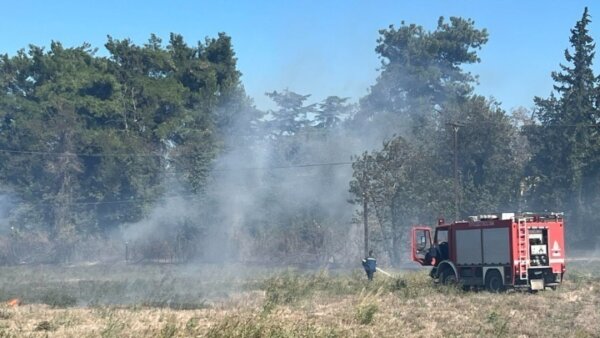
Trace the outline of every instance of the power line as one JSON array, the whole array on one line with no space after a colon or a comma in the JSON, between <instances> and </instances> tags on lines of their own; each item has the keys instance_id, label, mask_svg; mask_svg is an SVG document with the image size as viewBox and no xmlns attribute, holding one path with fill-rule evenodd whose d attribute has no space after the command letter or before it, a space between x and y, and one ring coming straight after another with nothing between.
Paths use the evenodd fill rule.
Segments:
<instances>
[{"instance_id":1,"label":"power line","mask_svg":"<svg viewBox=\"0 0 600 338\"><path fill-rule=\"evenodd\" d=\"M546 125L542 125L530 124L528 125L524 125L524 127L530 127L528 126L539 127L560 128L578 128L582 127L587 128L600 128L600 124L572 124L552 125L553 124Z\"/></svg>"},{"instance_id":2,"label":"power line","mask_svg":"<svg viewBox=\"0 0 600 338\"><path fill-rule=\"evenodd\" d=\"M0 152L9 153L20 154L35 155L39 155L43 156L50 155L60 157L75 157L73 156L82 157L126 157L130 156L139 157L165 157L164 155L154 154L127 153L91 153L87 154L85 153L57 152L35 151L18 150L10 149L0 149Z\"/></svg>"},{"instance_id":3,"label":"power line","mask_svg":"<svg viewBox=\"0 0 600 338\"><path fill-rule=\"evenodd\" d=\"M354 162L329 162L325 163L310 163L306 164L288 165L277 166L257 167L244 167L240 168L222 169L215 169L211 171L215 172L227 172L234 171L257 170L262 170L279 169L302 168L314 167L333 166L351 165Z\"/></svg>"},{"instance_id":4,"label":"power line","mask_svg":"<svg viewBox=\"0 0 600 338\"><path fill-rule=\"evenodd\" d=\"M111 200L107 201L85 202L70 202L66 203L58 202L34 202L29 204L36 206L54 206L59 204L62 206L85 205L95 205L118 204L124 204L144 202L154 202L165 201L169 199L179 198L186 197L193 197L198 196L195 194L181 194L175 195L163 196L159 198L153 199L143 198L145 199L139 199L131 198L133 199Z\"/></svg>"},{"instance_id":5,"label":"power line","mask_svg":"<svg viewBox=\"0 0 600 338\"><path fill-rule=\"evenodd\" d=\"M25 150L0 148L0 152L4 153L29 155L67 157L96 157L100 158L105 157L144 157L148 158L153 157L164 158L168 156L161 154L146 154L129 152L131 153L84 153L58 152L31 150ZM546 125L532 124L520 126L523 127L537 127L560 128L600 128L600 124L548 124ZM469 127L499 125L499 123L482 121L473 123L467 122L460 124L465 127ZM290 135L283 135L286 137L300 136L305 134L322 133L325 131L317 130L309 130L305 131L300 131ZM407 129L423 127L428 125L402 125L394 127L396 129ZM248 137L252 136L261 137L273 136L269 134L259 135L251 135L233 134L236 136ZM167 157L177 158L188 157L192 156L176 154L172 154Z\"/></svg>"},{"instance_id":6,"label":"power line","mask_svg":"<svg viewBox=\"0 0 600 338\"><path fill-rule=\"evenodd\" d=\"M154 202L163 201L167 199L186 197L193 197L198 196L195 194L180 194L176 195L164 196L157 199L129 199L88 202L71 202L67 203L55 202L47 203L49 202L44 202L32 203L37 206L51 206L59 204L62 205L95 205L118 204L123 204L143 202ZM353 162L331 162L327 163L315 163L284 166L262 167L229 169L213 170L214 171L223 172L245 170L259 170L278 169L301 168L313 167L334 166L351 165ZM165 172L165 174L181 174L181 172Z\"/></svg>"},{"instance_id":7,"label":"power line","mask_svg":"<svg viewBox=\"0 0 600 338\"><path fill-rule=\"evenodd\" d=\"M60 157L76 156L89 157L101 157L124 156L154 157L170 157L165 155L149 154L123 153L102 153L92 154L70 153L45 152L39 151L29 151L5 149L0 149L0 152L36 155L52 155ZM213 172L222 172L242 170L259 170L280 169L297 168L310 167L331 166L348 165L354 162L345 162L341 161L339 162L313 163L290 165L259 167L250 167L230 169L212 169ZM173 173L187 173L185 172L170 172ZM173 156L177 158L182 156ZM184 156L186 157L192 157L191 156Z\"/></svg>"},{"instance_id":8,"label":"power line","mask_svg":"<svg viewBox=\"0 0 600 338\"><path fill-rule=\"evenodd\" d=\"M198 194L180 194L176 195L165 196L155 199L148 199L144 198L140 199L132 198L128 199L101 201L78 201L66 203L60 202L35 202L30 204L37 206L54 206L59 204L64 206L65 205L69 206L78 205L82 206L89 205L127 204L131 203L148 202L153 202L153 203L169 199L185 197L194 197ZM249 170L260 170L279 169L300 168L334 166L351 165L353 162L330 162L326 163L313 163L294 165L281 166L261 167L236 168L228 169L217 169L211 171L216 172L227 172ZM187 173L188 172L165 172L161 174L175 175Z\"/></svg>"},{"instance_id":9,"label":"power line","mask_svg":"<svg viewBox=\"0 0 600 338\"><path fill-rule=\"evenodd\" d=\"M354 162L346 161L340 161L336 162L309 163L290 165L267 166L261 167L219 168L210 170L210 172L228 172L258 170L271 170L286 169L303 168L352 165ZM131 156L152 157L163 156L154 154L118 153L90 154L63 153L34 151L27 151L4 149L0 149L0 152L39 155L75 156L105 157L110 156ZM156 199L130 199L103 201L87 202L77 202L63 203L60 205L95 205L122 204L144 202L155 202L162 201L173 198L188 197L198 196L194 194L179 194L181 195L166 196ZM600 127L597 125L546 125L552 127ZM158 174L173 175L181 175L191 173L183 171L166 171ZM32 203L39 206L60 204L55 202L50 203L44 202ZM474 124L465 123L460 126L468 126ZM483 125L487 123L479 123Z\"/></svg>"}]
</instances>

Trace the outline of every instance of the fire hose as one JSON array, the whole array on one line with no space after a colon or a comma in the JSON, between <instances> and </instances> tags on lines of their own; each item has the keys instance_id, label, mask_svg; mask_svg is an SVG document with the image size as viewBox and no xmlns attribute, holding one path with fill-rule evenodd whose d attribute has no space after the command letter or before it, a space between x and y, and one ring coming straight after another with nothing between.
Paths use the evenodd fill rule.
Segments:
<instances>
[{"instance_id":1,"label":"fire hose","mask_svg":"<svg viewBox=\"0 0 600 338\"><path fill-rule=\"evenodd\" d=\"M394 277L389 273L383 270L378 267L377 266L376 270L391 278L396 278Z\"/></svg>"}]
</instances>

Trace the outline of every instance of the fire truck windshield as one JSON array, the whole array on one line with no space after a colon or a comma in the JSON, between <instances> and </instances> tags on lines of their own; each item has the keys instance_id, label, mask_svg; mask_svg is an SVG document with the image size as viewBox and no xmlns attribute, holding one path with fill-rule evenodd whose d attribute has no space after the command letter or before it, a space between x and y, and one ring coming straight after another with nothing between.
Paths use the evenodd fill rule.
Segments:
<instances>
[{"instance_id":1,"label":"fire truck windshield","mask_svg":"<svg viewBox=\"0 0 600 338\"><path fill-rule=\"evenodd\" d=\"M448 240L448 230L446 229L438 229L436 232L436 234L435 243L438 244L449 241Z\"/></svg>"}]
</instances>

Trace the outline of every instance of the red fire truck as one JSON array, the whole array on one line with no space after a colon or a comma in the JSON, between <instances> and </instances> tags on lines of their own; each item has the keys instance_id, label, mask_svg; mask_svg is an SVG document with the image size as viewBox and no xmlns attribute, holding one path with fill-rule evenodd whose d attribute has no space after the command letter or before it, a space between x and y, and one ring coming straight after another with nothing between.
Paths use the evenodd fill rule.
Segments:
<instances>
[{"instance_id":1,"label":"red fire truck","mask_svg":"<svg viewBox=\"0 0 600 338\"><path fill-rule=\"evenodd\" d=\"M432 240L430 227L414 226L412 232L412 259L420 264L433 266L429 276L444 284L459 283L465 288L484 286L488 290L494 292L504 291L507 287L541 290L547 287L555 288L561 283L565 270L564 227L563 217L561 213L539 214L525 214L503 213L503 214L472 216L468 220L446 224L443 219L439 220Z\"/></svg>"}]
</instances>

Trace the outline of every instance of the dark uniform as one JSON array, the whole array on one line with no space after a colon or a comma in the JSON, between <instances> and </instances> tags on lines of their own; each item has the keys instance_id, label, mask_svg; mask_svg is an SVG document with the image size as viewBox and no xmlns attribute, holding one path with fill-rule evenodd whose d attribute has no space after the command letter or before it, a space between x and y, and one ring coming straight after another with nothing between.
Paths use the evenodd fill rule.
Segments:
<instances>
[{"instance_id":1,"label":"dark uniform","mask_svg":"<svg viewBox=\"0 0 600 338\"><path fill-rule=\"evenodd\" d=\"M373 276L376 271L376 260L373 256L373 251L371 250L366 258L362 260L362 264L369 280L373 280Z\"/></svg>"}]
</instances>

